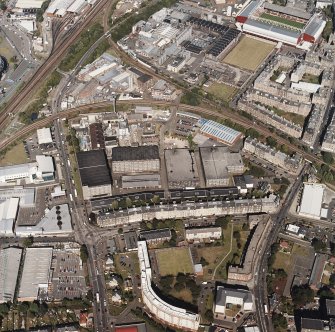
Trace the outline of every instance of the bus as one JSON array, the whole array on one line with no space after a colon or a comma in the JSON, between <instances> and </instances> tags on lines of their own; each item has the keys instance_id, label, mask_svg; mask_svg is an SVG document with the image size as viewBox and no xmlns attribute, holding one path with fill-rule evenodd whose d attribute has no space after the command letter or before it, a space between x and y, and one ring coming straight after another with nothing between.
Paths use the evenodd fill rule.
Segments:
<instances>
[{"instance_id":1,"label":"bus","mask_svg":"<svg viewBox=\"0 0 335 332\"><path fill-rule=\"evenodd\" d=\"M96 293L96 302L99 303L100 302L99 293Z\"/></svg>"}]
</instances>

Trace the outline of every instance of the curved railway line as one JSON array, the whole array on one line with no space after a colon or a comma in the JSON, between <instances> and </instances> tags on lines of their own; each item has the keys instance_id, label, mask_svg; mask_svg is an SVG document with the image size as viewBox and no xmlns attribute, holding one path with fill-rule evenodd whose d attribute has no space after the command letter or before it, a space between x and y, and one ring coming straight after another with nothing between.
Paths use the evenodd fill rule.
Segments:
<instances>
[{"instance_id":1,"label":"curved railway line","mask_svg":"<svg viewBox=\"0 0 335 332\"><path fill-rule=\"evenodd\" d=\"M10 119L9 115L13 115L19 112L22 106L43 83L45 78L51 71L55 69L66 53L68 49L74 42L80 34L90 23L106 4L109 0L101 0L87 15L86 19L82 22L77 22L76 28L70 36L67 32L66 37L58 40L59 35L55 36L57 37L55 47L53 47L53 51L46 61L41 65L30 80L30 81L26 83L22 90L10 100L7 107L0 115L0 131L4 129ZM60 27L64 27L64 26L63 22Z\"/></svg>"},{"instance_id":2,"label":"curved railway line","mask_svg":"<svg viewBox=\"0 0 335 332\"><path fill-rule=\"evenodd\" d=\"M250 120L242 118L237 114L224 110L220 112L211 109L207 109L197 106L191 106L183 104L167 103L167 102L147 100L136 100L130 101L117 101L118 104L135 105L147 105L149 104L158 106L173 107L177 107L179 110L197 113L204 116L208 116L216 118L229 119L246 128L254 128L261 134L265 136L271 136L275 138L278 143L284 144L290 148L293 151L298 153L311 162L321 162L323 161L312 153L308 153L291 144L281 137L272 133L267 129L257 124ZM20 138L24 137L31 132L48 124L57 119L70 117L77 113L84 113L89 111L93 111L106 108L113 105L113 101L106 101L97 103L84 105L57 113L55 113L50 116L25 127L12 136L0 142L0 150L5 148ZM335 171L335 166L328 166L333 170Z\"/></svg>"},{"instance_id":3,"label":"curved railway line","mask_svg":"<svg viewBox=\"0 0 335 332\"><path fill-rule=\"evenodd\" d=\"M84 22L78 21L76 27L75 31L73 26L64 36L61 36L61 32L70 19L62 23L57 27L54 51L17 96L11 102L4 112L0 113L0 131L6 124L11 115L16 114L20 109L23 104L40 85L44 77L49 74L51 70L55 68L67 51L70 46L104 6L108 4L108 0L101 0L88 14ZM218 118L229 119L241 125L245 128L253 128L266 137L271 136L275 138L278 143L287 145L292 151L297 152L312 162L323 162L320 158L311 153L306 152L292 144L287 140L267 129L264 124L256 123L252 120L247 119L236 113L223 107L218 111L218 105L202 97L203 102L209 106L206 109L202 107L171 103L167 102L147 100L125 101L118 101L119 104L151 104L165 106L177 106L182 110L193 112ZM3 140L0 145L1 150L33 130L43 126L58 118L68 117L77 112L86 111L93 109L100 109L111 105L113 103L109 101L92 104L84 105L58 113L56 113L49 117L38 121L25 127L11 137ZM143 72L159 79L163 79L185 91L190 91L190 89L183 86L158 73L153 69L145 66L127 54L109 37L108 40L113 49L122 60L138 68ZM104 14L103 23L105 32L111 31L108 25L108 15ZM330 166L331 170L335 170L335 166ZM69 31L73 33L69 37ZM80 28L76 28L79 23Z\"/></svg>"}]
</instances>

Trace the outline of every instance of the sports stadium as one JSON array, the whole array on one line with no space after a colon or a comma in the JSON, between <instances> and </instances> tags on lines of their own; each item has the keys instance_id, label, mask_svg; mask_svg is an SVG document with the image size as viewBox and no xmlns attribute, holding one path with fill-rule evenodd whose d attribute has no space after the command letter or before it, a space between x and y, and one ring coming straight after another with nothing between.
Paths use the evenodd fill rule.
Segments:
<instances>
[{"instance_id":1,"label":"sports stadium","mask_svg":"<svg viewBox=\"0 0 335 332\"><path fill-rule=\"evenodd\" d=\"M289 7L285 7L269 3L262 0L252 0L236 15L236 24L237 28L245 33L276 41L299 48L307 50L311 48L313 44L317 42L321 35L326 23L318 14L310 14L304 11Z\"/></svg>"}]
</instances>

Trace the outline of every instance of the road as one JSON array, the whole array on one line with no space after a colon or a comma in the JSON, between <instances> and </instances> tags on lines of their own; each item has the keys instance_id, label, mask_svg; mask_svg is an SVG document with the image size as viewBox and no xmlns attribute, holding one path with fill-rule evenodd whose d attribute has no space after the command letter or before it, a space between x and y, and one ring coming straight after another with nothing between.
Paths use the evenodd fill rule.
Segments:
<instances>
[{"instance_id":1,"label":"road","mask_svg":"<svg viewBox=\"0 0 335 332\"><path fill-rule=\"evenodd\" d=\"M71 29L67 30L65 39L64 37L57 43L48 59L42 64L29 81L24 86L21 91L8 102L8 106L6 108L0 115L0 130L3 130L6 126L11 118L8 114L15 114L19 112L22 106L30 100L32 95L42 86L46 78L58 65L65 55L69 48L76 40L84 29L86 29L95 17L100 14L101 11L108 2L108 0L100 0L86 15L85 19L81 21L79 20Z\"/></svg>"},{"instance_id":2,"label":"road","mask_svg":"<svg viewBox=\"0 0 335 332\"><path fill-rule=\"evenodd\" d=\"M175 103L149 100L134 100L128 101L117 101L117 104L146 105L153 105L167 107L178 107L179 110L197 113L204 116L214 117L220 119L229 119L246 128L254 128L261 134L266 137L272 136L277 140L278 144L284 144L294 152L298 153L307 160L318 163L323 163L322 159L312 153L306 152L298 147L290 143L285 139L271 132L266 128L246 118L241 117L238 113L223 109L219 110L211 108L206 109L198 106L191 106L182 104L176 105ZM16 133L0 142L0 150L1 150L7 147L11 144L39 128L46 126L58 118L67 118L77 114L106 108L112 105L113 101L107 101L91 104L83 105L54 114L46 118L37 121L30 125L26 126ZM329 168L335 171L335 166L329 166Z\"/></svg>"},{"instance_id":3,"label":"road","mask_svg":"<svg viewBox=\"0 0 335 332\"><path fill-rule=\"evenodd\" d=\"M11 44L21 56L22 58L26 60L33 65L39 65L39 61L33 57L31 49L31 44L32 40L26 32L22 31L17 23L10 20L4 15L0 20L1 25L1 29L7 38L10 40Z\"/></svg>"},{"instance_id":4,"label":"road","mask_svg":"<svg viewBox=\"0 0 335 332\"><path fill-rule=\"evenodd\" d=\"M99 265L95 245L100 240L100 230L90 225L88 218L84 210L83 202L79 197L75 198L75 188L72 182L71 167L67 162L64 162L63 171L63 175L65 182L65 186L67 190L68 200L72 216L72 221L74 229L76 241L87 246L89 257L87 264L93 295L99 293L99 302L94 295L94 316L95 330L98 331L105 332L110 330L110 326L106 304L107 300L105 292L105 283L103 271ZM62 126L61 121L57 119L54 121L55 133L55 139L62 160L70 160L64 138L65 137ZM72 195L72 199L70 198L70 194Z\"/></svg>"},{"instance_id":5,"label":"road","mask_svg":"<svg viewBox=\"0 0 335 332\"><path fill-rule=\"evenodd\" d=\"M61 109L61 102L69 86L73 83L74 83L75 78L81 68L81 67L89 57L94 51L101 41L107 38L109 34L109 32L105 32L99 39L95 41L93 45L87 51L79 61L76 65L72 72L67 76L65 80L63 80L57 88L57 92L52 102L52 106L53 110L60 111Z\"/></svg>"},{"instance_id":6,"label":"road","mask_svg":"<svg viewBox=\"0 0 335 332\"><path fill-rule=\"evenodd\" d=\"M258 273L255 277L255 286L254 291L256 311L256 316L261 332L273 332L273 327L271 322L271 318L265 314L264 304L268 304L266 287L267 287L266 281L267 269L268 268L267 263L271 248L271 246L275 241L283 225L293 199L297 193L303 181L303 177L309 165L305 164L282 204L282 206L278 214L274 218L273 222L274 226L270 233L263 250L260 255L259 266L255 266L255 271L258 271Z\"/></svg>"}]
</instances>

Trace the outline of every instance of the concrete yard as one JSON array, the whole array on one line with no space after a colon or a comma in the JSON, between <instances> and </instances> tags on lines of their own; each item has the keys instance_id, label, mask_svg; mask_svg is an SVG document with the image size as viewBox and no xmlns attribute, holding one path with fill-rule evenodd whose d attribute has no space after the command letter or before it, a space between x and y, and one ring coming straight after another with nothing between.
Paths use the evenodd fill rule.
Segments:
<instances>
[{"instance_id":1,"label":"concrete yard","mask_svg":"<svg viewBox=\"0 0 335 332\"><path fill-rule=\"evenodd\" d=\"M273 43L267 42L262 41L251 37L243 36L239 42L232 50L223 60L223 62L228 64L249 70L255 71L258 67L267 57L271 53L275 46Z\"/></svg>"}]
</instances>

